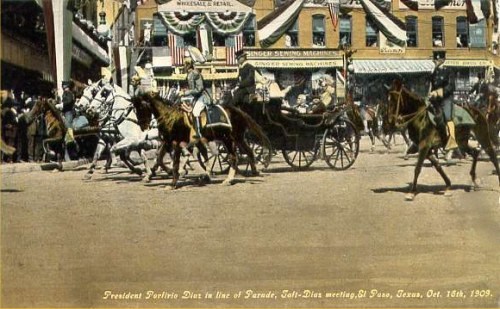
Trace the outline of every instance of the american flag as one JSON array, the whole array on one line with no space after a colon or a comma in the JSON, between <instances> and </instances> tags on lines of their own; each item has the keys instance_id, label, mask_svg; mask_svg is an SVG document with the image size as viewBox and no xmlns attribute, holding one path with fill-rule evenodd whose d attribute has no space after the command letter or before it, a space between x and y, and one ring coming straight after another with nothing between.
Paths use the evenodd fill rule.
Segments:
<instances>
[{"instance_id":1,"label":"american flag","mask_svg":"<svg viewBox=\"0 0 500 309\"><path fill-rule=\"evenodd\" d=\"M243 49L243 37L242 33L238 33L240 34L231 37L227 39L226 54L226 64L229 65L236 65L237 63L236 56L235 58L235 53L240 50Z\"/></svg>"},{"instance_id":2,"label":"american flag","mask_svg":"<svg viewBox=\"0 0 500 309\"><path fill-rule=\"evenodd\" d=\"M184 52L185 52L183 47L177 47L177 38L175 34L169 32L168 37L168 41L170 49L170 53L172 58L172 65L176 66L183 65Z\"/></svg>"},{"instance_id":3,"label":"american flag","mask_svg":"<svg viewBox=\"0 0 500 309\"><path fill-rule=\"evenodd\" d=\"M340 4L338 0L330 0L328 3L329 10L330 16L334 30L335 32L338 24L338 20L339 10Z\"/></svg>"}]
</instances>

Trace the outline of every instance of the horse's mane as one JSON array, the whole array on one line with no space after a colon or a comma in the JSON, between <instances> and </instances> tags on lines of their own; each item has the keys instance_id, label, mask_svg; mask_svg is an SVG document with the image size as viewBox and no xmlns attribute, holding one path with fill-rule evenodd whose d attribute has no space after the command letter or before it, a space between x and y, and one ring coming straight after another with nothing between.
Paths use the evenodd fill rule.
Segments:
<instances>
[{"instance_id":1,"label":"horse's mane","mask_svg":"<svg viewBox=\"0 0 500 309\"><path fill-rule=\"evenodd\" d=\"M403 86L403 89L404 91L410 99L417 101L420 103L425 103L424 99L420 96L414 92Z\"/></svg>"},{"instance_id":2,"label":"horse's mane","mask_svg":"<svg viewBox=\"0 0 500 309\"><path fill-rule=\"evenodd\" d=\"M140 103L142 101L150 102L158 107L157 110L158 114L156 118L158 125L164 125L169 131L173 130L175 124L184 119L184 115L182 111L178 107L174 106L169 102L157 95L155 96L145 93L138 96L134 98L134 104L137 104L137 99Z\"/></svg>"}]
</instances>

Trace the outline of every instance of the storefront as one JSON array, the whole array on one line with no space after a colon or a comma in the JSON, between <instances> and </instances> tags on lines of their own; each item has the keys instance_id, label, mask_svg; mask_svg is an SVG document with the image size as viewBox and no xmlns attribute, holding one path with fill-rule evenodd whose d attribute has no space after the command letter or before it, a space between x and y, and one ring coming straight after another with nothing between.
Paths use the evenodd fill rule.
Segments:
<instances>
[{"instance_id":1,"label":"storefront","mask_svg":"<svg viewBox=\"0 0 500 309\"><path fill-rule=\"evenodd\" d=\"M367 104L375 103L380 100L385 102L387 90L385 86L390 86L394 79L402 79L406 86L414 92L422 96L427 94L429 85L429 77L434 69L434 64L432 60L393 59L395 60L353 60L352 67L349 68L353 78L350 78L350 83L349 87L354 100L361 101Z\"/></svg>"},{"instance_id":2,"label":"storefront","mask_svg":"<svg viewBox=\"0 0 500 309\"><path fill-rule=\"evenodd\" d=\"M282 89L291 86L287 94L286 98L291 106L295 105L298 95L303 94L316 95L318 91L320 77L334 81L337 89L337 93L344 87L344 83L338 74L343 66L343 62L342 53L336 49L322 49L246 49L248 56L248 60L266 77L277 82Z\"/></svg>"}]
</instances>

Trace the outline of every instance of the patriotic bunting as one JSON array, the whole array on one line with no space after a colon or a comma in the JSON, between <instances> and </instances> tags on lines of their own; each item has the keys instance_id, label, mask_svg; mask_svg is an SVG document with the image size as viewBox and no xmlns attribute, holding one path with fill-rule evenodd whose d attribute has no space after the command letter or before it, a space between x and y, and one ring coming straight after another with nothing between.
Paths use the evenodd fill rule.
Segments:
<instances>
[{"instance_id":1,"label":"patriotic bunting","mask_svg":"<svg viewBox=\"0 0 500 309\"><path fill-rule=\"evenodd\" d=\"M175 66L183 65L184 51L185 53L184 47L178 47L177 43L177 39L178 39L176 35L172 33L168 33L168 40L172 62L172 65Z\"/></svg>"},{"instance_id":2,"label":"patriotic bunting","mask_svg":"<svg viewBox=\"0 0 500 309\"><path fill-rule=\"evenodd\" d=\"M272 12L257 23L257 25L261 47L268 47L274 43L294 24L303 5L304 0L290 0Z\"/></svg>"},{"instance_id":3,"label":"patriotic bunting","mask_svg":"<svg viewBox=\"0 0 500 309\"><path fill-rule=\"evenodd\" d=\"M371 20L377 27L387 38L391 42L400 46L405 46L407 37L406 36L406 27L404 23L385 9L381 7L373 0L360 0L361 4L365 11L367 15Z\"/></svg>"}]
</instances>

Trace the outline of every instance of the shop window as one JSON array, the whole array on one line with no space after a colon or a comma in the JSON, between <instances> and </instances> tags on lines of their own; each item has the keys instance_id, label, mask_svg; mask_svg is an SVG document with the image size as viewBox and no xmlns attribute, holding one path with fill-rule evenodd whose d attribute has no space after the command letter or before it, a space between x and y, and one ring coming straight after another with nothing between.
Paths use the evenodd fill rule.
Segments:
<instances>
[{"instance_id":1,"label":"shop window","mask_svg":"<svg viewBox=\"0 0 500 309\"><path fill-rule=\"evenodd\" d=\"M368 47L377 47L378 45L378 29L374 23L369 19L371 18L366 17L365 36L366 37L365 42L365 46Z\"/></svg>"},{"instance_id":2,"label":"shop window","mask_svg":"<svg viewBox=\"0 0 500 309\"><path fill-rule=\"evenodd\" d=\"M325 19L324 15L313 15L312 33L313 37L313 47L324 47L325 45Z\"/></svg>"},{"instance_id":3,"label":"shop window","mask_svg":"<svg viewBox=\"0 0 500 309\"><path fill-rule=\"evenodd\" d=\"M418 45L418 18L415 16L407 16L405 19L407 35L407 47L417 47Z\"/></svg>"},{"instance_id":4,"label":"shop window","mask_svg":"<svg viewBox=\"0 0 500 309\"><path fill-rule=\"evenodd\" d=\"M297 19L292 26L287 31L285 35L285 46L288 47L298 47L299 45L299 30L298 19Z\"/></svg>"},{"instance_id":5,"label":"shop window","mask_svg":"<svg viewBox=\"0 0 500 309\"><path fill-rule=\"evenodd\" d=\"M436 16L432 17L432 37L433 47L444 47L444 38L445 40L444 33L444 18L440 16Z\"/></svg>"},{"instance_id":6,"label":"shop window","mask_svg":"<svg viewBox=\"0 0 500 309\"><path fill-rule=\"evenodd\" d=\"M166 46L167 44L167 29L163 23L161 21L158 15L154 14L153 17L153 46Z\"/></svg>"},{"instance_id":7,"label":"shop window","mask_svg":"<svg viewBox=\"0 0 500 309\"><path fill-rule=\"evenodd\" d=\"M255 46L255 38L256 20L254 15L251 15L247 21L243 29L243 34L244 46Z\"/></svg>"},{"instance_id":8,"label":"shop window","mask_svg":"<svg viewBox=\"0 0 500 309\"><path fill-rule=\"evenodd\" d=\"M344 15L340 17L339 22L339 35L340 41L339 43L341 47L348 46L350 46L352 41L352 29L351 16L347 15Z\"/></svg>"},{"instance_id":9,"label":"shop window","mask_svg":"<svg viewBox=\"0 0 500 309\"><path fill-rule=\"evenodd\" d=\"M464 48L468 47L469 35L469 31L468 33L469 28L467 18L464 16L460 16L456 18L456 30L457 34L456 41L456 47L460 48Z\"/></svg>"},{"instance_id":10,"label":"shop window","mask_svg":"<svg viewBox=\"0 0 500 309\"><path fill-rule=\"evenodd\" d=\"M219 47L226 46L226 37L214 31L213 33L212 31L212 38L213 46L217 46Z\"/></svg>"},{"instance_id":11,"label":"shop window","mask_svg":"<svg viewBox=\"0 0 500 309\"><path fill-rule=\"evenodd\" d=\"M475 24L470 24L469 27L470 43L470 47L477 48L485 48L486 46L486 33L487 31L485 18L479 22Z\"/></svg>"},{"instance_id":12,"label":"shop window","mask_svg":"<svg viewBox=\"0 0 500 309\"><path fill-rule=\"evenodd\" d=\"M193 46L197 47L197 36L192 34L195 34L193 33L188 33L188 34L182 37L183 38L182 43L183 41L183 45L182 47ZM182 46L178 46L180 47Z\"/></svg>"}]
</instances>

